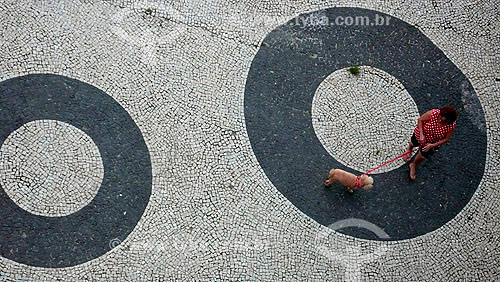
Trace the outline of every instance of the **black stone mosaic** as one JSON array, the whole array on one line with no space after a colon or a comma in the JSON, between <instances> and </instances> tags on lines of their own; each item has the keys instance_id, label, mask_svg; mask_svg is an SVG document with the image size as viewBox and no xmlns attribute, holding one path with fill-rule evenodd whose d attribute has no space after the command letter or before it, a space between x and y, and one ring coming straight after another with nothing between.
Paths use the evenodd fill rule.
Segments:
<instances>
[{"instance_id":1,"label":"black stone mosaic","mask_svg":"<svg viewBox=\"0 0 500 282\"><path fill-rule=\"evenodd\" d=\"M104 167L104 176L100 189L95 197L89 204L73 214L60 217L46 217L32 214L20 208L8 197L4 190L0 188L0 250L2 256L11 260L28 265L53 268L71 266L83 263L98 257L110 250L110 241L116 238L122 242L133 229L141 217L148 203L151 192L152 180L151 162L148 150L140 130L125 109L110 96L93 86L77 80L62 76L50 74L38 74L18 77L0 82L0 145L14 131L24 124L35 120L46 119L56 120L68 123L80 129L90 136L99 149Z\"/></svg>"},{"instance_id":2,"label":"black stone mosaic","mask_svg":"<svg viewBox=\"0 0 500 282\"><path fill-rule=\"evenodd\" d=\"M278 190L303 212L318 222L326 226L343 219L358 218L371 222L384 229L393 240L412 238L435 230L453 218L470 200L483 175L486 153L486 139L484 114L473 88L465 76L430 39L413 26L392 16L388 26L345 26L334 25L337 16L347 17L366 16L373 20L377 16L389 16L379 12L356 8L332 8L313 13L329 18L329 25L301 25L310 14L304 14L277 28L267 35L253 61L247 79L244 104L246 125L253 151L267 176ZM441 148L436 155L418 167L416 181L410 181L408 164L389 172L374 175L374 189L350 194L338 184L326 189L323 184L330 168L341 168L359 175L363 173L349 169L329 155L316 136L311 121L311 103L316 90L321 82L334 71L355 65L366 65L378 68L392 75L400 81L415 101L421 114L431 109L451 105L460 113L455 132L450 142ZM379 240L374 234L358 228L347 228L338 231L361 238ZM404 151L408 143L404 143L398 148L394 148L395 156ZM465 92L470 93L465 100L461 95ZM378 122L374 115L373 122Z\"/></svg>"}]
</instances>

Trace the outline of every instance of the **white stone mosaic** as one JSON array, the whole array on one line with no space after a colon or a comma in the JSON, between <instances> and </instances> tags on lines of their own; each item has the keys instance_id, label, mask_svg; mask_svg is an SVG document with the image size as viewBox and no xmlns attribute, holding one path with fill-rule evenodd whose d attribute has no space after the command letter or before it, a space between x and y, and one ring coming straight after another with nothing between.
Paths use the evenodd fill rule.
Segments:
<instances>
[{"instance_id":1,"label":"white stone mosaic","mask_svg":"<svg viewBox=\"0 0 500 282\"><path fill-rule=\"evenodd\" d=\"M357 75L350 73L348 68L337 70L330 74L317 88L312 105L312 123L318 138L330 155L343 164L359 171L364 172L404 153L406 148L401 144L407 144L419 116L417 105L404 87L396 78L382 70L367 66L361 66ZM375 174L389 171L399 167L405 163L401 158L373 172Z\"/></svg>"},{"instance_id":2,"label":"white stone mosaic","mask_svg":"<svg viewBox=\"0 0 500 282\"><path fill-rule=\"evenodd\" d=\"M150 202L140 222L123 243L101 257L73 267L52 269L25 265L0 257L0 280L62 281L184 280L333 281L348 279L362 281L494 281L499 279L500 243L500 174L500 124L499 57L500 35L499 31L500 9L497 0L465 1L344 0L276 1L156 1L149 4L155 12L162 5L179 12L183 19L167 16L162 20L170 27L164 29L141 12L133 1L80 1L72 0L51 2L28 0L16 1L0 1L0 80L30 73L55 73L85 81L105 91L119 102L130 114L142 131L151 154L153 169L153 187ZM388 13L418 27L468 76L482 104L486 116L488 139L487 164L482 182L469 204L451 221L434 232L408 240L393 242L376 242L357 239L330 230L305 216L277 191L261 169L252 151L245 128L243 109L243 99L246 77L259 43L273 29L300 14L334 6L362 7ZM155 64L145 59L143 46L132 44L116 33L116 15L127 9L133 9L137 14L124 17L119 26L125 31L144 32L157 28L156 35L172 27L185 28L184 32L168 42L145 50L154 54ZM332 259L320 253L323 248L340 249L351 255L348 259ZM383 255L359 265L357 254L375 253L383 247Z\"/></svg>"},{"instance_id":3,"label":"white stone mosaic","mask_svg":"<svg viewBox=\"0 0 500 282\"><path fill-rule=\"evenodd\" d=\"M0 148L0 182L7 195L19 206L25 210L34 214L46 216L64 216L75 212L90 203L99 190L104 174L104 170L99 150L91 138L78 128L64 122L53 120L37 120L25 124L10 134Z\"/></svg>"}]
</instances>

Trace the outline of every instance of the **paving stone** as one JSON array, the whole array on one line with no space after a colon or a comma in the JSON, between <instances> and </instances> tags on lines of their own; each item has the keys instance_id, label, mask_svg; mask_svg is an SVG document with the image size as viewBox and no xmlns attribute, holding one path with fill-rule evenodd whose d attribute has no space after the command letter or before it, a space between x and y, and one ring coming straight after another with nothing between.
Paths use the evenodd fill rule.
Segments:
<instances>
[{"instance_id":1,"label":"paving stone","mask_svg":"<svg viewBox=\"0 0 500 282\"><path fill-rule=\"evenodd\" d=\"M24 124L9 135L0 148L1 169L2 173L1 185L11 200L28 212L39 215L57 217L73 213L90 203L97 193L103 180L104 170L99 150L90 137L80 130L66 123L53 120L37 120Z\"/></svg>"},{"instance_id":2,"label":"paving stone","mask_svg":"<svg viewBox=\"0 0 500 282\"><path fill-rule=\"evenodd\" d=\"M39 201L13 188L20 182L2 171L0 221L0 280L31 280L35 281L208 280L310 281L339 280L379 281L396 280L415 281L498 280L500 255L499 214L499 109L499 7L496 0L440 2L419 1L287 1L102 1L94 0L53 2L24 0L0 2L0 95L2 99L0 167L25 174L26 186L36 187L35 175L68 176L64 169L70 166L81 173L46 186L36 185ZM419 114L448 100L459 106L459 130L432 160L420 166L417 183L407 184L407 166L397 163L374 175L376 186L371 192L340 196L341 188L326 191L321 185L334 158L353 173L364 169L390 155L386 150L403 141L386 139L388 134L403 139ZM283 162L274 175L267 165L286 153L265 154L266 150L255 146L250 123L262 126L278 121L279 115L268 111L264 117L249 119L247 93L253 78L278 78L277 83L254 93L263 97L277 89L284 92L278 98L289 112L306 121L282 128L294 133L305 125L322 150L321 161L304 162L312 147L303 146L292 154L305 157L299 162ZM401 104L416 103L404 109L395 127L379 121L383 135L353 135L351 140L376 140L365 163L358 157L366 152L354 149L337 156L338 138L328 140L330 126L316 123L314 116L337 118L343 114L329 111L325 103L311 102L316 98L358 93L364 89L377 90L373 103L380 107L383 97L392 99L383 105L393 114ZM375 36L364 32L371 27L324 25L324 17L335 24L335 10L355 15L358 10L339 7L365 8L369 13L389 15L399 26L371 45L366 43ZM328 80L355 63L370 74L363 84L321 90ZM351 104L343 115L355 113L351 106L378 121L382 119L380 111L368 111L361 99L344 96ZM32 139L37 134L45 138L60 136L51 152ZM82 184L76 192L69 183L99 183L99 162L104 172L98 192ZM58 104L65 114L48 108L53 97L63 97L69 102ZM392 237L387 241L372 234L372 223ZM43 164L51 156L58 169L48 173ZM261 55L288 49L283 60ZM7 160L6 154L17 147L26 154ZM279 80L279 71L301 81L294 87L291 80ZM109 191L125 183L132 183L124 194ZM45 90L46 99L27 99L39 89ZM64 149L77 147L88 154L65 154ZM386 52L375 58L373 46L386 46ZM48 85L59 79L64 82L58 92ZM439 173L443 161L461 157ZM441 54L429 52L424 43L431 42ZM309 164L314 175L300 180ZM256 74L256 65L274 64ZM102 200L99 210L90 211L93 202ZM287 134L275 131L266 142ZM49 196L53 193L72 193L59 199ZM416 51L412 56L401 56L409 47ZM358 219L341 226L337 222L354 217ZM303 95L297 99L284 95L290 92ZM318 217L312 213L316 207L324 208ZM419 31L426 40L412 40ZM372 27L381 33L391 27ZM87 162L96 168L87 174ZM87 104L73 101L87 97ZM105 182L110 172L116 177ZM429 70L424 76L416 70ZM314 71L326 70L320 77Z\"/></svg>"}]
</instances>

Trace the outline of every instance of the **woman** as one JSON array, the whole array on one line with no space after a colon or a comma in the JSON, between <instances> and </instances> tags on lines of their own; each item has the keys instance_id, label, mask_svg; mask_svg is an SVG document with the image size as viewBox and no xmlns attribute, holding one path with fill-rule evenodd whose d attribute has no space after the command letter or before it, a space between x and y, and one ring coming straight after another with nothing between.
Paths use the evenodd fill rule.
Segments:
<instances>
[{"instance_id":1,"label":"woman","mask_svg":"<svg viewBox=\"0 0 500 282\"><path fill-rule=\"evenodd\" d=\"M415 129L407 149L408 151L412 150L415 145L420 147L414 161L409 164L410 172L410 178L415 181L416 175L416 167L424 160L435 153L436 149L450 140L452 134L455 128L456 120L458 115L455 109L448 106L441 109L432 109L422 115L418 120L418 125ZM406 156L405 161L409 161L410 155Z\"/></svg>"}]
</instances>

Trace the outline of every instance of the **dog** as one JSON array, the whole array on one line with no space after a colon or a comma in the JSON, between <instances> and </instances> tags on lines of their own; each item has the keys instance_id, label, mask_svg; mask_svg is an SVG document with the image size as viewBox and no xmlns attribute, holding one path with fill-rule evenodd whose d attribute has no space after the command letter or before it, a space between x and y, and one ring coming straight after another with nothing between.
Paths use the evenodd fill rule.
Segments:
<instances>
[{"instance_id":1,"label":"dog","mask_svg":"<svg viewBox=\"0 0 500 282\"><path fill-rule=\"evenodd\" d=\"M367 190L371 189L373 186L373 178L366 175L362 175L359 177L353 174L340 169L331 169L329 173L328 179L324 183L325 186L329 186L337 181L347 187L347 190L351 193L360 188Z\"/></svg>"}]
</instances>

